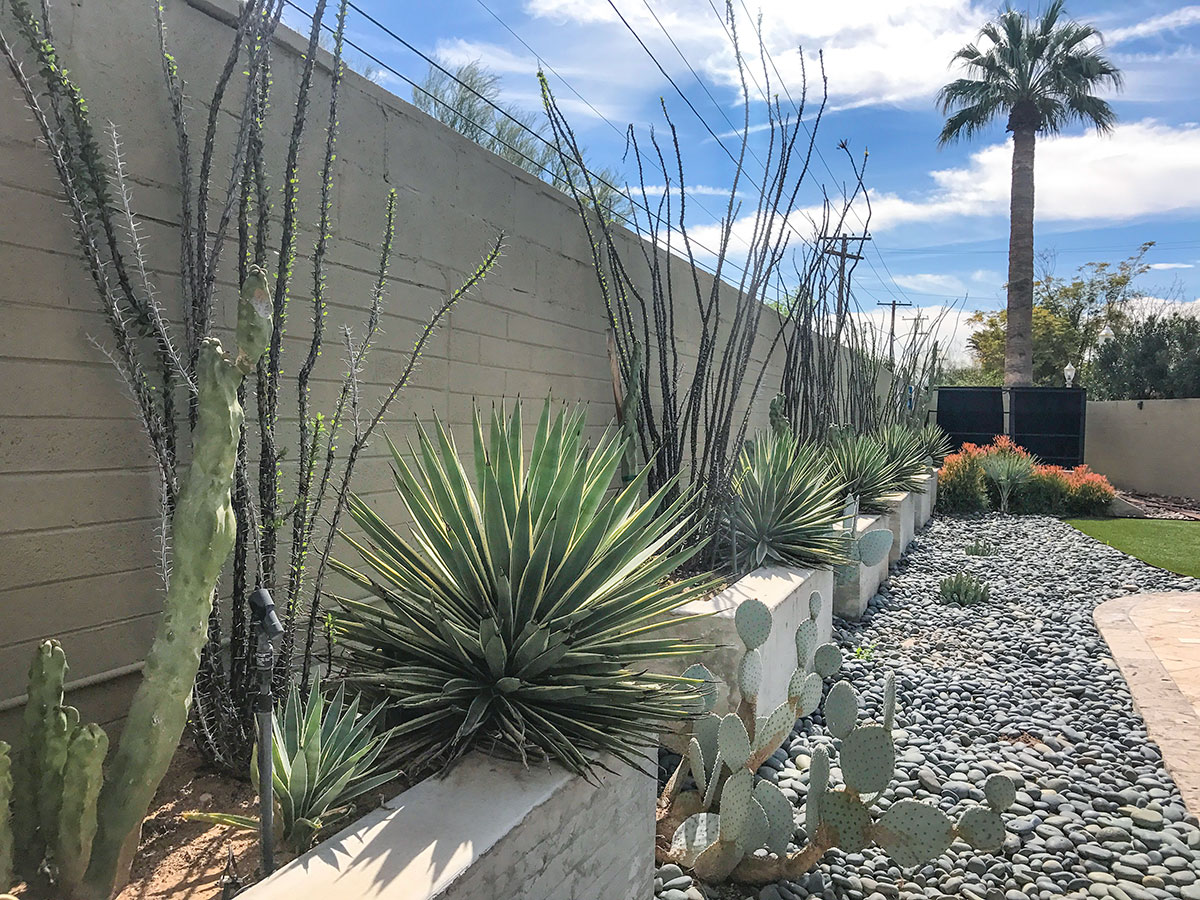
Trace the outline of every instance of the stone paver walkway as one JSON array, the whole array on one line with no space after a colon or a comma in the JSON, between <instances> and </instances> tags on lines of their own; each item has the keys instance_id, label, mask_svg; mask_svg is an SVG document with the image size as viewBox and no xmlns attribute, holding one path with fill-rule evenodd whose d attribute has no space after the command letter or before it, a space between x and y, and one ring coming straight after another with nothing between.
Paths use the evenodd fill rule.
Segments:
<instances>
[{"instance_id":1,"label":"stone paver walkway","mask_svg":"<svg viewBox=\"0 0 1200 900\"><path fill-rule=\"evenodd\" d=\"M1200 593L1144 593L1109 600L1095 609L1094 618L1128 684L1136 707L1146 722L1148 732L1162 750L1165 765L1173 777L1188 808L1200 816Z\"/></svg>"}]
</instances>

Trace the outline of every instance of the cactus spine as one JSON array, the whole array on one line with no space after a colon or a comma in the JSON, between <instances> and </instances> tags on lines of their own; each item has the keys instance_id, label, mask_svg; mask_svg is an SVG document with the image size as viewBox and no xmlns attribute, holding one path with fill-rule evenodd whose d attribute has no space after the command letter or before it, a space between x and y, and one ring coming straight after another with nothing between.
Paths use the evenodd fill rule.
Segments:
<instances>
[{"instance_id":1,"label":"cactus spine","mask_svg":"<svg viewBox=\"0 0 1200 900\"><path fill-rule=\"evenodd\" d=\"M146 662L142 682L133 700L122 737L99 799L99 825L86 878L89 895L106 899L124 884L139 840L141 823L184 730L217 579L234 542L236 524L231 501L231 489L238 439L245 414L236 396L239 387L264 353L271 333L271 295L264 270L251 266L239 298L236 357L225 352L214 337L202 341L196 365L198 400L192 459L181 488L171 527L171 570L164 612Z\"/></svg>"}]
</instances>

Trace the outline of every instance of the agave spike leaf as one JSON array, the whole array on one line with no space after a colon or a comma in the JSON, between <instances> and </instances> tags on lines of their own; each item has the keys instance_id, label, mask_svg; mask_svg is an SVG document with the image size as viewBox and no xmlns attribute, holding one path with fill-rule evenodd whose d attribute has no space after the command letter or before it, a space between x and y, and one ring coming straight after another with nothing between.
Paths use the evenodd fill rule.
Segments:
<instances>
[{"instance_id":1,"label":"agave spike leaf","mask_svg":"<svg viewBox=\"0 0 1200 900\"><path fill-rule=\"evenodd\" d=\"M922 477L926 472L926 463L929 453L919 431L902 424L893 424L879 429L874 436L896 468L897 489L922 493L924 484Z\"/></svg>"},{"instance_id":2,"label":"agave spike leaf","mask_svg":"<svg viewBox=\"0 0 1200 900\"><path fill-rule=\"evenodd\" d=\"M733 561L737 571L748 571L768 563L829 568L844 560L845 547L843 537L834 529L843 516L843 491L825 459L812 447L798 443L790 433L759 432L740 455L732 482L733 496L724 533L730 534L735 551L740 555L745 549L747 556Z\"/></svg>"},{"instance_id":3,"label":"agave spike leaf","mask_svg":"<svg viewBox=\"0 0 1200 900\"><path fill-rule=\"evenodd\" d=\"M584 443L584 412L545 402L526 458L520 408L472 418L474 464L460 462L451 433L440 423L417 428L412 452L395 456L396 487L413 520L410 538L400 536L357 498L348 509L366 538L350 544L362 559L359 569L340 563L334 568L376 601L343 601L334 627L347 660L347 681L395 708L399 720L394 735L400 757L430 765L449 764L474 746L495 744L515 756L550 755L574 771L589 774L606 753L624 760L640 760L659 733L700 710L703 693L692 679L668 679L644 671L649 661L683 655L697 648L663 632L670 611L710 591L713 580L703 576L668 582L668 577L698 550L689 496L669 483L643 501L647 466L620 492L609 491L624 454L624 442L610 431L589 450Z\"/></svg>"},{"instance_id":4,"label":"agave spike leaf","mask_svg":"<svg viewBox=\"0 0 1200 900\"><path fill-rule=\"evenodd\" d=\"M885 512L884 495L897 489L900 483L900 467L889 455L884 446L874 436L839 433L832 435L826 450L830 465L840 480L852 494L858 497L860 510L872 512Z\"/></svg>"}]
</instances>

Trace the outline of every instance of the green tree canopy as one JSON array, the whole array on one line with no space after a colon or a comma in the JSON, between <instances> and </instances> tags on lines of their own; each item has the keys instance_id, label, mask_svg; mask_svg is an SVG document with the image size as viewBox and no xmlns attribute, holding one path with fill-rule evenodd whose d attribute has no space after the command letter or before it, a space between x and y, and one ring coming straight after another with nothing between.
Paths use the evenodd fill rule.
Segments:
<instances>
[{"instance_id":1,"label":"green tree canopy","mask_svg":"<svg viewBox=\"0 0 1200 900\"><path fill-rule=\"evenodd\" d=\"M1117 326L1115 338L1100 347L1090 374L1089 387L1096 399L1171 399L1200 397L1200 320L1177 313L1156 313L1141 319L1125 321Z\"/></svg>"}]
</instances>

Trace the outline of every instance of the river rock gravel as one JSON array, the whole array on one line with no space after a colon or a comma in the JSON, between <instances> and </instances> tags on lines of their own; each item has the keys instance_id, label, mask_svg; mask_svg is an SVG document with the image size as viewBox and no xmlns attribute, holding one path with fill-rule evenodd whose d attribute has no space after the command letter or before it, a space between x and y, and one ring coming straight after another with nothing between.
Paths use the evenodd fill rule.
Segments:
<instances>
[{"instance_id":1,"label":"river rock gravel","mask_svg":"<svg viewBox=\"0 0 1200 900\"><path fill-rule=\"evenodd\" d=\"M699 896L772 900L939 900L950 897L972 900L1105 900L1200 900L1200 823L1189 813L1131 701L1129 691L1093 621L1093 607L1110 598L1141 591L1200 590L1200 581L1157 569L1097 542L1055 518L993 516L937 519L915 539L859 623L835 620L834 637L847 657L841 673L858 690L863 716L878 718L885 672L893 670L897 680L896 776L876 805L880 812L901 797L932 801L948 813L983 799L980 785L993 771L1011 775L1018 786L1016 803L1007 815L1004 849L994 854L979 853L958 842L936 860L904 871L877 848L847 855L833 849L801 882L784 882L759 889L699 885L674 868L659 872L654 895L665 900L693 900ZM818 743L832 744L819 713L801 723L759 774L771 778L802 809L811 749ZM974 607L945 606L938 601L938 581L959 571L971 572L991 586L990 602ZM980 538L995 545L995 556L968 556L962 548Z\"/></svg>"}]
</instances>

